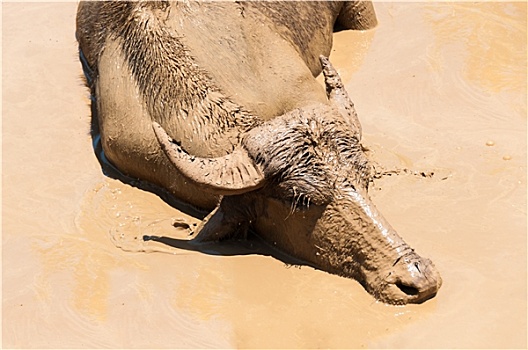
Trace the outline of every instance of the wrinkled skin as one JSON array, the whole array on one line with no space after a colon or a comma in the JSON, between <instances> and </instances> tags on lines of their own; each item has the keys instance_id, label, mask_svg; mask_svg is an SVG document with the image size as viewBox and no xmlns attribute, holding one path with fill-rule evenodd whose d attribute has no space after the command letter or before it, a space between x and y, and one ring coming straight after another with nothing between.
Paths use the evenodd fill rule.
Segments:
<instances>
[{"instance_id":1,"label":"wrinkled skin","mask_svg":"<svg viewBox=\"0 0 528 350\"><path fill-rule=\"evenodd\" d=\"M149 2L126 3L106 2L82 3L78 7L77 30L81 59L94 100L94 111L100 130L100 141L106 158L123 173L164 187L177 198L200 208L212 210L195 232L192 241L196 243L245 236L249 228L280 249L322 270L356 279L378 299L391 304L419 303L434 296L441 284L441 278L430 260L420 257L398 235L371 202L367 190L371 177L371 167L361 147L361 127L353 105L336 71L325 57L331 50L333 29L368 29L377 23L370 2L196 3ZM326 92L314 79L322 70L325 77Z\"/></svg>"}]
</instances>

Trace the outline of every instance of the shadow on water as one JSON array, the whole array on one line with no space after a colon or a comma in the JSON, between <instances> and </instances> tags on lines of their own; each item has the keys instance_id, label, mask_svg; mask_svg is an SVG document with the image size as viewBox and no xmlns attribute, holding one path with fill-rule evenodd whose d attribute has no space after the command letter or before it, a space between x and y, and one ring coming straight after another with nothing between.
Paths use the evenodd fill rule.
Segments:
<instances>
[{"instance_id":1,"label":"shadow on water","mask_svg":"<svg viewBox=\"0 0 528 350\"><path fill-rule=\"evenodd\" d=\"M255 255L270 256L282 262L287 265L299 265L310 266L305 262L295 258L275 248L261 238L255 233L250 230L247 238L243 239L230 239L217 242L195 242L192 240L181 239L165 236L152 236L144 235L142 240L159 242L174 248L198 252L209 255L222 256L232 256Z\"/></svg>"}]
</instances>

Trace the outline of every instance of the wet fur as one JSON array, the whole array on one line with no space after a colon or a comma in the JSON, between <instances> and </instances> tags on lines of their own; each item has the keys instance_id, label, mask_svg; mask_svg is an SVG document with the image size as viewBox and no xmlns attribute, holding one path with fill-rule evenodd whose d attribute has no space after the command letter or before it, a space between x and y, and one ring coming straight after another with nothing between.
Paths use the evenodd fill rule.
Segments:
<instances>
[{"instance_id":1,"label":"wet fur","mask_svg":"<svg viewBox=\"0 0 528 350\"><path fill-rule=\"evenodd\" d=\"M259 128L259 140L266 139L266 144L252 144L251 138L256 136L251 133L243 140L243 144L263 170L270 183L275 189L269 194L274 198L291 203L292 212L299 207L309 207L310 202L316 205L326 205L333 198L332 185L339 181L345 181L351 185L366 187L371 180L371 165L363 152L357 135L348 126L347 122L343 119L334 118L337 113L330 113L327 106L321 105L312 106L291 111L286 118L279 118L268 125Z\"/></svg>"}]
</instances>

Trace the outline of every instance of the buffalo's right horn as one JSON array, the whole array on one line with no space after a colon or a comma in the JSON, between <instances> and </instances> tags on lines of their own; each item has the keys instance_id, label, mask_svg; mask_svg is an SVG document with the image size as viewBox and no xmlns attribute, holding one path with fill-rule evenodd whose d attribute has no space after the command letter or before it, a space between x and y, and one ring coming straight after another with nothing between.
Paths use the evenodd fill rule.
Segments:
<instances>
[{"instance_id":1,"label":"buffalo's right horn","mask_svg":"<svg viewBox=\"0 0 528 350\"><path fill-rule=\"evenodd\" d=\"M185 151L171 139L162 126L153 121L153 128L159 143L164 152L172 164L186 177L202 187L209 192L222 195L233 195L248 192L259 188L264 185L264 176L260 170L242 146L237 146L232 153L222 157L212 158L204 158L192 156Z\"/></svg>"},{"instance_id":2,"label":"buffalo's right horn","mask_svg":"<svg viewBox=\"0 0 528 350\"><path fill-rule=\"evenodd\" d=\"M355 129L360 141L362 131L358 116L353 103L350 98L346 90L338 73L326 56L319 56L322 67L325 80L326 91L328 99L331 103L341 114L346 120L350 122L352 128Z\"/></svg>"}]
</instances>

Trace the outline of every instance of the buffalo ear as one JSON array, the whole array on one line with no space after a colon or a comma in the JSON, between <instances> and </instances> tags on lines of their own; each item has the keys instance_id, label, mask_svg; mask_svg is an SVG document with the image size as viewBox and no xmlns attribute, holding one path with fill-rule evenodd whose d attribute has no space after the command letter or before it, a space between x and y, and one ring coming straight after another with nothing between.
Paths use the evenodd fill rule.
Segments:
<instances>
[{"instance_id":1,"label":"buffalo ear","mask_svg":"<svg viewBox=\"0 0 528 350\"><path fill-rule=\"evenodd\" d=\"M233 152L223 157L211 158L203 158L190 155L171 139L162 126L155 122L152 125L161 148L170 161L178 171L190 180L204 188L205 191L216 194L223 195L232 195L245 193L259 188L264 185L264 175L260 169L251 158L246 150L241 146L237 146Z\"/></svg>"},{"instance_id":2,"label":"buffalo ear","mask_svg":"<svg viewBox=\"0 0 528 350\"><path fill-rule=\"evenodd\" d=\"M360 123L354 105L345 89L340 76L327 57L322 55L319 57L322 65L325 82L327 97L333 107L337 109L344 118L349 122L350 126L354 129L360 141L362 132Z\"/></svg>"}]
</instances>

